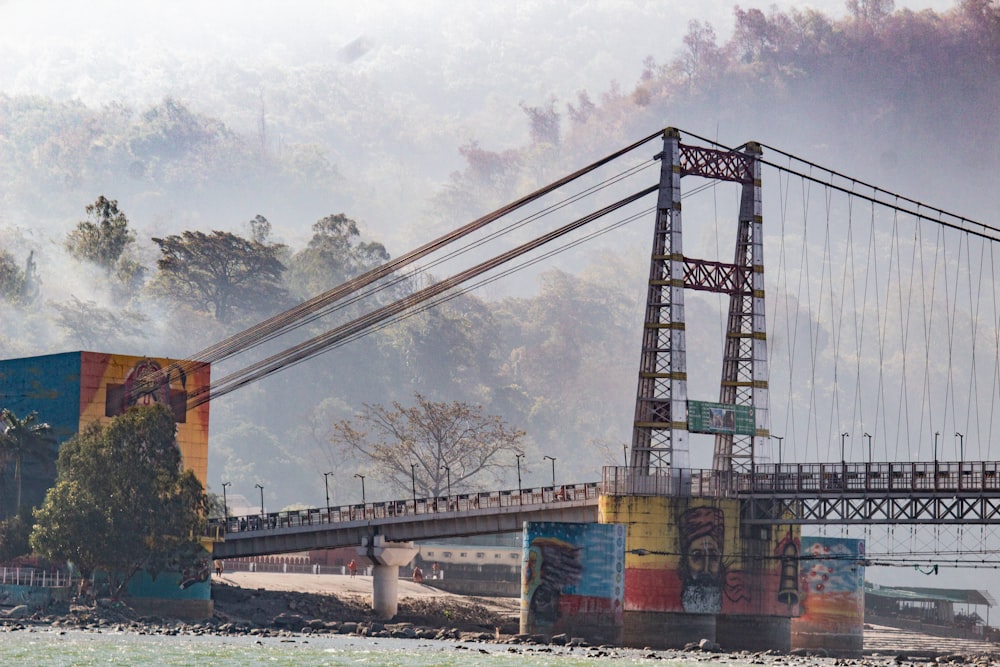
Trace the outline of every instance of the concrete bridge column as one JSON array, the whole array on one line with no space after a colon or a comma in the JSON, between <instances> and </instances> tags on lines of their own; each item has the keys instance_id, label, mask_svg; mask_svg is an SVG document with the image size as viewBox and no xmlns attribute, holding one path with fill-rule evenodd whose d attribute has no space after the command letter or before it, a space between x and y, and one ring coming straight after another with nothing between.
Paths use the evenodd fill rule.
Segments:
<instances>
[{"instance_id":1,"label":"concrete bridge column","mask_svg":"<svg viewBox=\"0 0 1000 667\"><path fill-rule=\"evenodd\" d=\"M377 535L372 538L366 538L358 551L359 555L368 556L374 563L373 578L372 608L380 618L388 620L396 615L398 607L398 587L399 567L410 563L418 551L412 542L387 542L382 535Z\"/></svg>"}]
</instances>

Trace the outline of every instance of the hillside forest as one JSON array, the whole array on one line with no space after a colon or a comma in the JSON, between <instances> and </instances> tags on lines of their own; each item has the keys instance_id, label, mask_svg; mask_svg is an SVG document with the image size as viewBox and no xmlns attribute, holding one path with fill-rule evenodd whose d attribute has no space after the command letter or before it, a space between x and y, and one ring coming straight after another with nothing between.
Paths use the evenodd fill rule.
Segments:
<instances>
[{"instance_id":1,"label":"hillside forest","mask_svg":"<svg viewBox=\"0 0 1000 667\"><path fill-rule=\"evenodd\" d=\"M629 82L597 81L568 100L548 97L507 101L522 133L499 140L487 130L442 154L453 113L422 126L428 111L397 103L344 58L282 73L254 70L230 62L221 71L193 73L219 99L241 99L253 129L171 90L153 104L0 93L0 358L11 358L78 349L183 358L658 129L672 124L735 145L751 139L769 142L897 192L914 194L974 219L996 220L1000 141L1000 5L990 0L962 0L947 12L895 10L891 0L851 1L843 19L809 9L733 9L731 37L720 41L712 24L696 20L683 28L683 49L669 54L652 51ZM417 399L465 402L523 431L525 485L548 484L550 455L559 482L598 480L601 465L617 465L630 440L652 219L617 238L603 240L488 290L472 291L212 402L209 475L212 492L224 479L253 503L255 482L266 487L268 508L322 504L326 470L333 503L359 502L358 474L369 474L368 499L407 496L408 480L383 479L361 459L331 443L333 425L374 405L413 405ZM456 492L516 485L513 457L491 478L465 480ZM281 339L212 371L218 376L295 342ZM722 338L690 340L692 359L718 358ZM295 335L313 336L330 324L313 321ZM378 297L385 299L427 277L416 277ZM694 297L687 308L708 311L707 302Z\"/></svg>"}]
</instances>

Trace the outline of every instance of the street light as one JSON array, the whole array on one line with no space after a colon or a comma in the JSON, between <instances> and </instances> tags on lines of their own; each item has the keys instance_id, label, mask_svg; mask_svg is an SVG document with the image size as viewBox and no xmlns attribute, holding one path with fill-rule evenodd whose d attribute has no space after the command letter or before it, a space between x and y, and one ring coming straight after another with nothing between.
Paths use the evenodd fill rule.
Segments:
<instances>
[{"instance_id":1,"label":"street light","mask_svg":"<svg viewBox=\"0 0 1000 667\"><path fill-rule=\"evenodd\" d=\"M555 471L554 467L556 458L551 456L545 455L547 456L542 457L551 461L552 473L552 487L555 488Z\"/></svg>"},{"instance_id":2,"label":"street light","mask_svg":"<svg viewBox=\"0 0 1000 667\"><path fill-rule=\"evenodd\" d=\"M326 506L329 514L330 508L330 501L329 494L328 479L330 475L334 474L334 472L323 472L324 477L326 496Z\"/></svg>"},{"instance_id":3,"label":"street light","mask_svg":"<svg viewBox=\"0 0 1000 667\"><path fill-rule=\"evenodd\" d=\"M441 466L446 472L447 480L448 496L450 501L452 494L451 488L450 471L450 466Z\"/></svg>"},{"instance_id":4,"label":"street light","mask_svg":"<svg viewBox=\"0 0 1000 667\"><path fill-rule=\"evenodd\" d=\"M258 483L254 486L260 490L261 506L261 514L262 518L265 514L264 509L264 498L263 493L264 487Z\"/></svg>"},{"instance_id":5,"label":"street light","mask_svg":"<svg viewBox=\"0 0 1000 667\"><path fill-rule=\"evenodd\" d=\"M623 448L625 467L628 467L628 448L627 444L623 444Z\"/></svg>"},{"instance_id":6,"label":"street light","mask_svg":"<svg viewBox=\"0 0 1000 667\"><path fill-rule=\"evenodd\" d=\"M417 511L417 505L415 483L415 463L410 463L411 469L411 485L413 501L414 511L415 515Z\"/></svg>"},{"instance_id":7,"label":"street light","mask_svg":"<svg viewBox=\"0 0 1000 667\"><path fill-rule=\"evenodd\" d=\"M361 482L362 498L362 504L364 505L366 504L365 495L365 485L364 481L366 476L359 473L353 475L356 478L360 478Z\"/></svg>"},{"instance_id":8,"label":"street light","mask_svg":"<svg viewBox=\"0 0 1000 667\"><path fill-rule=\"evenodd\" d=\"M224 500L224 516L227 523L228 523L228 507L226 491L227 487L231 485L231 482L223 482L222 484Z\"/></svg>"},{"instance_id":9,"label":"street light","mask_svg":"<svg viewBox=\"0 0 1000 667\"><path fill-rule=\"evenodd\" d=\"M518 486L519 498L519 502L521 502L520 496L522 483L521 480L520 459L525 456L523 453L519 453L514 456L516 456L517 470Z\"/></svg>"},{"instance_id":10,"label":"street light","mask_svg":"<svg viewBox=\"0 0 1000 667\"><path fill-rule=\"evenodd\" d=\"M778 436L772 435L769 437L778 441L778 465L780 468L782 461L782 442L784 438L783 436Z\"/></svg>"},{"instance_id":11,"label":"street light","mask_svg":"<svg viewBox=\"0 0 1000 667\"><path fill-rule=\"evenodd\" d=\"M841 446L842 462L842 466L846 466L845 448L845 444L846 438L850 436L847 432L841 433Z\"/></svg>"},{"instance_id":12,"label":"street light","mask_svg":"<svg viewBox=\"0 0 1000 667\"><path fill-rule=\"evenodd\" d=\"M872 435L867 432L863 434L863 437L867 438L868 442L869 464L870 466L872 463Z\"/></svg>"},{"instance_id":13,"label":"street light","mask_svg":"<svg viewBox=\"0 0 1000 667\"><path fill-rule=\"evenodd\" d=\"M936 465L938 458L938 440L940 433L935 431L934 437L935 435L934 444L934 454L933 459Z\"/></svg>"},{"instance_id":14,"label":"street light","mask_svg":"<svg viewBox=\"0 0 1000 667\"><path fill-rule=\"evenodd\" d=\"M956 432L955 435L959 440L959 451L960 455L959 458L960 466L964 459L964 434Z\"/></svg>"}]
</instances>

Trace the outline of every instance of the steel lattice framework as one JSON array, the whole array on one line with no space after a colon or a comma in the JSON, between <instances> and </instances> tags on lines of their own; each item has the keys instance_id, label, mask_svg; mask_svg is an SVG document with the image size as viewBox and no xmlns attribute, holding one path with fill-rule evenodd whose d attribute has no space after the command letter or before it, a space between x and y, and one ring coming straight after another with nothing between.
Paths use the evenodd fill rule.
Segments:
<instances>
[{"instance_id":1,"label":"steel lattice framework","mask_svg":"<svg viewBox=\"0 0 1000 667\"><path fill-rule=\"evenodd\" d=\"M646 470L665 467L678 469L690 466L689 436L687 418L686 327L684 308L684 289L724 293L730 296L719 403L754 407L755 435L717 434L712 468L722 471L748 472L753 468L755 451L769 433L768 379L765 326L760 163L760 147L749 143L740 151L724 151L681 144L679 132L671 127L664 132L664 151L657 156L661 162L660 182L645 314L632 445L631 467ZM683 254L681 214L681 177L694 176L742 184L734 262L730 263L687 258Z\"/></svg>"}]
</instances>

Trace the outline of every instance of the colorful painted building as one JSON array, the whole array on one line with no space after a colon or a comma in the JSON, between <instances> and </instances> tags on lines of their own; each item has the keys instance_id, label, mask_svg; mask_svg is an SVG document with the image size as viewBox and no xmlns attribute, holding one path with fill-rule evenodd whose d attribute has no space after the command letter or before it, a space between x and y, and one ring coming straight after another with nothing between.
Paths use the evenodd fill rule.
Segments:
<instances>
[{"instance_id":1,"label":"colorful painted building","mask_svg":"<svg viewBox=\"0 0 1000 667\"><path fill-rule=\"evenodd\" d=\"M39 459L25 459L22 475L22 505L39 506L55 479L55 462L60 444L94 421L108 421L133 405L160 401L172 408L177 422L178 442L185 467L192 470L203 484L207 483L209 412L208 403L189 410L187 406L187 392L208 388L210 381L210 366L205 363L81 351L0 361L0 407L11 409L21 419L33 411L38 413L37 420L51 425L55 438L48 455ZM14 514L15 494L8 470L0 495L0 515Z\"/></svg>"}]
</instances>

